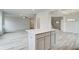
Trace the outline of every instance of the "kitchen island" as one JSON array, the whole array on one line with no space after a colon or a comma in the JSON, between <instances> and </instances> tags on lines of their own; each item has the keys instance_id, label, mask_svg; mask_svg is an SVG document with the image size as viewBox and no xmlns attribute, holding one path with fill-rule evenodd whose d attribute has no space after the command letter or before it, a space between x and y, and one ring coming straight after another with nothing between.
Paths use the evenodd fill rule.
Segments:
<instances>
[{"instance_id":1,"label":"kitchen island","mask_svg":"<svg viewBox=\"0 0 79 59\"><path fill-rule=\"evenodd\" d=\"M51 43L54 41L52 41L54 37L55 36L51 36L51 34L54 34L55 29L46 29L48 30L44 29L34 29L30 30L26 30L28 33L28 49L31 50L47 50L51 49L52 45ZM52 40L51 41L51 39L52 39Z\"/></svg>"}]
</instances>

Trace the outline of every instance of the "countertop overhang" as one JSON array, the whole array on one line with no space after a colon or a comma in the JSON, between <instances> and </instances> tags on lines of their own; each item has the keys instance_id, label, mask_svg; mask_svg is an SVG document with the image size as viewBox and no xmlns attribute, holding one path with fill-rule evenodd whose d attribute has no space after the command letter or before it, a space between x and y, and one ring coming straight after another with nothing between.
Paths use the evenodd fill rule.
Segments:
<instances>
[{"instance_id":1,"label":"countertop overhang","mask_svg":"<svg viewBox=\"0 0 79 59\"><path fill-rule=\"evenodd\" d=\"M33 34L38 34L46 32L55 31L57 29L32 29L30 30L25 30L28 32L35 33Z\"/></svg>"}]
</instances>

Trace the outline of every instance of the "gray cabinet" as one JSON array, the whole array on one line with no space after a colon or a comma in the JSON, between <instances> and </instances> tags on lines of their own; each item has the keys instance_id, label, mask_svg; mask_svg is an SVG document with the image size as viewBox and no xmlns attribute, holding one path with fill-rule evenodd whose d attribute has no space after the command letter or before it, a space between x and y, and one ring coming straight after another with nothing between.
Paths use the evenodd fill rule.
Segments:
<instances>
[{"instance_id":1,"label":"gray cabinet","mask_svg":"<svg viewBox=\"0 0 79 59\"><path fill-rule=\"evenodd\" d=\"M51 44L50 43L50 38L51 40L50 36L50 32L44 32L46 33L37 34L36 37L36 49L39 50L46 50L50 49Z\"/></svg>"},{"instance_id":2,"label":"gray cabinet","mask_svg":"<svg viewBox=\"0 0 79 59\"><path fill-rule=\"evenodd\" d=\"M36 29L32 30L27 30L28 34L28 49L31 50L47 50L51 49L52 45L53 45L53 41L54 37L53 36L53 32L56 31L51 29L49 30L43 30L39 29ZM52 33L51 34L51 32L52 32ZM51 43L51 41L52 41L52 42Z\"/></svg>"},{"instance_id":3,"label":"gray cabinet","mask_svg":"<svg viewBox=\"0 0 79 59\"><path fill-rule=\"evenodd\" d=\"M55 42L56 44L55 39L55 32L52 31L51 34L51 48L54 48Z\"/></svg>"},{"instance_id":4,"label":"gray cabinet","mask_svg":"<svg viewBox=\"0 0 79 59\"><path fill-rule=\"evenodd\" d=\"M45 50L51 49L50 48L50 36L46 36L45 39Z\"/></svg>"},{"instance_id":5,"label":"gray cabinet","mask_svg":"<svg viewBox=\"0 0 79 59\"><path fill-rule=\"evenodd\" d=\"M36 49L39 50L44 50L44 38L39 38L41 39L37 39L36 42L37 42Z\"/></svg>"}]
</instances>

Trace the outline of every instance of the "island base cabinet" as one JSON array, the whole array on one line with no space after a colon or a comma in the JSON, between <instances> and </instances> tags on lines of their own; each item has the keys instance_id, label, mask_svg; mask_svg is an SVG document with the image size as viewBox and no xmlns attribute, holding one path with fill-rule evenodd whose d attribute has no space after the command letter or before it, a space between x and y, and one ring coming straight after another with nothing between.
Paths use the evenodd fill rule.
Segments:
<instances>
[{"instance_id":1,"label":"island base cabinet","mask_svg":"<svg viewBox=\"0 0 79 59\"><path fill-rule=\"evenodd\" d=\"M44 38L39 38L41 39L37 39L36 42L36 49L39 50L44 50Z\"/></svg>"},{"instance_id":2,"label":"island base cabinet","mask_svg":"<svg viewBox=\"0 0 79 59\"><path fill-rule=\"evenodd\" d=\"M40 29L36 29L32 30L27 30L28 34L28 49L31 50L50 50L53 45L54 47L53 42L56 41L52 38L54 38L53 33L55 30L53 29L44 29L46 30Z\"/></svg>"},{"instance_id":3,"label":"island base cabinet","mask_svg":"<svg viewBox=\"0 0 79 59\"><path fill-rule=\"evenodd\" d=\"M51 41L50 32L44 32L46 33L37 34L36 37L36 49L39 50L49 50L51 46L51 42L50 39Z\"/></svg>"},{"instance_id":4,"label":"island base cabinet","mask_svg":"<svg viewBox=\"0 0 79 59\"><path fill-rule=\"evenodd\" d=\"M46 50L50 49L51 45L50 38L50 36L45 36L47 37L43 37L36 40L36 49L39 50Z\"/></svg>"}]
</instances>

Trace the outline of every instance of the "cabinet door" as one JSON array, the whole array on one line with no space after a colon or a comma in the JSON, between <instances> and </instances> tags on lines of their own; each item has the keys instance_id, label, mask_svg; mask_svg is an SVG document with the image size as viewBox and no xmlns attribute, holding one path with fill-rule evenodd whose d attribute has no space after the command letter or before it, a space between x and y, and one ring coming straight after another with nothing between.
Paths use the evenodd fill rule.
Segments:
<instances>
[{"instance_id":1,"label":"cabinet door","mask_svg":"<svg viewBox=\"0 0 79 59\"><path fill-rule=\"evenodd\" d=\"M45 50L51 49L50 48L50 36L46 36L45 39Z\"/></svg>"},{"instance_id":2,"label":"cabinet door","mask_svg":"<svg viewBox=\"0 0 79 59\"><path fill-rule=\"evenodd\" d=\"M55 43L55 32L51 32L51 47L53 50Z\"/></svg>"},{"instance_id":3,"label":"cabinet door","mask_svg":"<svg viewBox=\"0 0 79 59\"><path fill-rule=\"evenodd\" d=\"M39 50L44 50L44 38L40 38L36 40L36 49Z\"/></svg>"}]
</instances>

